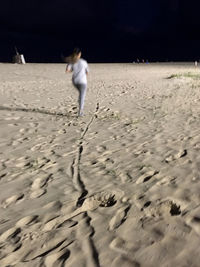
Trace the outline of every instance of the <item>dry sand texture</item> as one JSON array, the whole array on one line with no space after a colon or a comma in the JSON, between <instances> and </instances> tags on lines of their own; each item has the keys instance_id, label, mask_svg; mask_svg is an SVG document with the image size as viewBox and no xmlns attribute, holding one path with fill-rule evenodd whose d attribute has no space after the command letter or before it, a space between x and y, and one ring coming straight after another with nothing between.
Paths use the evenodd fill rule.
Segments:
<instances>
[{"instance_id":1,"label":"dry sand texture","mask_svg":"<svg viewBox=\"0 0 200 267\"><path fill-rule=\"evenodd\" d=\"M65 75L65 64L28 64L24 66L18 65L0 64L0 266L32 267L65 267L145 266L150 267L160 266L164 267L179 266L183 267L200 266L200 256L199 252L200 242L200 123L199 119L200 111L200 81L198 77L199 70L188 64L154 64L144 65L124 64L90 65L91 71L85 109L86 117L77 119L77 93L72 86L70 75Z\"/></svg>"}]
</instances>

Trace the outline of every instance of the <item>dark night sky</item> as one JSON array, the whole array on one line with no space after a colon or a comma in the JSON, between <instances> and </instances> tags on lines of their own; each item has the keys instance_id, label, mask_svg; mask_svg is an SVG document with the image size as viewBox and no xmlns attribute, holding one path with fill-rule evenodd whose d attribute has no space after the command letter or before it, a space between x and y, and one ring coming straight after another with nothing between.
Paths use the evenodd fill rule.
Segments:
<instances>
[{"instance_id":1,"label":"dark night sky","mask_svg":"<svg viewBox=\"0 0 200 267\"><path fill-rule=\"evenodd\" d=\"M32 62L61 62L60 54L68 55L76 45L83 50L83 56L90 62L131 62L137 58L144 59L165 61L166 60L193 60L200 59L200 21L199 14L200 2L192 0L142 0L138 1L130 0L56 0L1 0L0 7L0 61L11 61L14 51L14 46L17 46L19 52L24 54L27 61Z\"/></svg>"}]
</instances>

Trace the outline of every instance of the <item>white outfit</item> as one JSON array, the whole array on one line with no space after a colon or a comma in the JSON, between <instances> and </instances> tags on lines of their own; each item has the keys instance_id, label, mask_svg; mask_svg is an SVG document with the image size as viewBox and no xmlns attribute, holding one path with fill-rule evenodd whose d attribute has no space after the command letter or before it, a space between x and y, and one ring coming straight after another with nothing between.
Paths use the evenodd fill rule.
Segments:
<instances>
[{"instance_id":1,"label":"white outfit","mask_svg":"<svg viewBox=\"0 0 200 267\"><path fill-rule=\"evenodd\" d=\"M72 81L76 89L78 90L79 94L78 103L79 101L79 116L82 116L83 114L84 103L86 94L87 86L87 73L89 73L88 63L84 60L83 59L79 59L76 63L67 65L67 70L71 71L73 72Z\"/></svg>"},{"instance_id":2,"label":"white outfit","mask_svg":"<svg viewBox=\"0 0 200 267\"><path fill-rule=\"evenodd\" d=\"M85 75L89 72L88 63L83 59L79 59L76 63L72 64L68 64L67 69L74 72L73 73L72 80L75 85L80 84L87 84L87 75Z\"/></svg>"}]
</instances>

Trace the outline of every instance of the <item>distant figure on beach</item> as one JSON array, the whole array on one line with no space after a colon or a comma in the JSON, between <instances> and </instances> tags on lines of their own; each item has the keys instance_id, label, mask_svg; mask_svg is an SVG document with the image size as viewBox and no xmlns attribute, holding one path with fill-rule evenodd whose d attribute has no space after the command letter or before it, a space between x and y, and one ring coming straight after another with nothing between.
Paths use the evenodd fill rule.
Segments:
<instances>
[{"instance_id":1,"label":"distant figure on beach","mask_svg":"<svg viewBox=\"0 0 200 267\"><path fill-rule=\"evenodd\" d=\"M86 94L87 86L87 76L89 72L88 63L83 59L81 57L82 54L80 49L79 48L75 48L73 52L70 56L66 58L67 63L68 63L66 67L66 72L73 72L72 78L72 82L75 87L78 91L79 95L78 101L79 103L79 107L78 116L83 116L84 103Z\"/></svg>"},{"instance_id":2,"label":"distant figure on beach","mask_svg":"<svg viewBox=\"0 0 200 267\"><path fill-rule=\"evenodd\" d=\"M195 60L195 66L197 69L198 64L197 60L196 62Z\"/></svg>"},{"instance_id":3,"label":"distant figure on beach","mask_svg":"<svg viewBox=\"0 0 200 267\"><path fill-rule=\"evenodd\" d=\"M19 54L19 53L16 47L15 48L16 54L13 58L13 63L21 64L25 64L25 62L26 64L25 59L23 54Z\"/></svg>"}]
</instances>

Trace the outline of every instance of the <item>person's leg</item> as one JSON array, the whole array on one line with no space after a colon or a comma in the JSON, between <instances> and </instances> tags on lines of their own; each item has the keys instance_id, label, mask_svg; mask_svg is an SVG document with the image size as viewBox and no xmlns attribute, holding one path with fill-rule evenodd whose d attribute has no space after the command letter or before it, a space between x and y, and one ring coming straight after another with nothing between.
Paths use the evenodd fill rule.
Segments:
<instances>
[{"instance_id":1,"label":"person's leg","mask_svg":"<svg viewBox=\"0 0 200 267\"><path fill-rule=\"evenodd\" d=\"M86 84L79 84L77 87L79 91L79 116L82 116L83 115L84 103L86 94L87 86Z\"/></svg>"},{"instance_id":2,"label":"person's leg","mask_svg":"<svg viewBox=\"0 0 200 267\"><path fill-rule=\"evenodd\" d=\"M79 110L80 108L81 94L80 84L77 84L73 83L74 87L77 89L78 93L78 100Z\"/></svg>"},{"instance_id":3,"label":"person's leg","mask_svg":"<svg viewBox=\"0 0 200 267\"><path fill-rule=\"evenodd\" d=\"M80 100L80 113L83 112L85 99L86 94L87 86L86 84L81 84Z\"/></svg>"}]
</instances>

